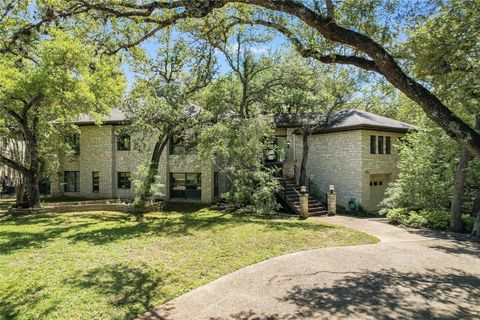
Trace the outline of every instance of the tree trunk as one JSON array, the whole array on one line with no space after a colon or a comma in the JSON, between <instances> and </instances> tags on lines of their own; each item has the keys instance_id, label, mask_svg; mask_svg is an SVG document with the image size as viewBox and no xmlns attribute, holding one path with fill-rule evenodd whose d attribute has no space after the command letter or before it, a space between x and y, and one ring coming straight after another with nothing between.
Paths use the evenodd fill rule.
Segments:
<instances>
[{"instance_id":1,"label":"tree trunk","mask_svg":"<svg viewBox=\"0 0 480 320\"><path fill-rule=\"evenodd\" d=\"M304 133L302 136L303 140L303 149L301 165L300 170L300 175L299 184L302 186L306 186L307 179L306 174L306 167L308 159L309 148L308 139L309 134Z\"/></svg>"},{"instance_id":2,"label":"tree trunk","mask_svg":"<svg viewBox=\"0 0 480 320\"><path fill-rule=\"evenodd\" d=\"M152 195L151 192L152 186L155 182L155 178L158 173L160 158L168 142L169 136L168 134L164 136L160 136L155 145L149 165L149 170L145 181L144 182L144 187L142 192L139 196L140 202L144 203L150 199Z\"/></svg>"},{"instance_id":3,"label":"tree trunk","mask_svg":"<svg viewBox=\"0 0 480 320\"><path fill-rule=\"evenodd\" d=\"M479 189L476 190L476 193L473 205L473 213L480 214L480 186Z\"/></svg>"},{"instance_id":4,"label":"tree trunk","mask_svg":"<svg viewBox=\"0 0 480 320\"><path fill-rule=\"evenodd\" d=\"M20 207L20 204L24 203L25 186L23 182L20 182L16 188L16 201L15 205L16 207ZM23 181L23 176L22 179Z\"/></svg>"},{"instance_id":5,"label":"tree trunk","mask_svg":"<svg viewBox=\"0 0 480 320\"><path fill-rule=\"evenodd\" d=\"M343 27L335 23L331 18L325 17L309 8L302 1L288 0L225 0L220 2L219 6L232 2L239 2L255 5L278 12L282 12L295 16L317 31L328 40L355 48L369 56L373 60L368 60L355 56L347 56L345 64L355 65L370 71L374 71L383 76L390 83L419 105L430 119L442 128L447 134L469 150L472 156L480 159L480 134L458 117L449 109L432 93L425 87L408 76L397 63L393 56L389 53L378 43L364 34ZM336 55L339 59L326 56L309 55L313 58L326 63L342 63L341 60L346 57ZM359 59L363 62L358 63Z\"/></svg>"},{"instance_id":6,"label":"tree trunk","mask_svg":"<svg viewBox=\"0 0 480 320\"><path fill-rule=\"evenodd\" d=\"M450 230L455 232L459 232L463 231L463 223L461 215L461 209L463 201L466 172L470 158L468 151L465 147L462 152L455 176L453 189L451 209ZM473 213L476 213L480 208L480 193L479 191L474 202L474 209ZM475 117L475 129L480 129L480 116Z\"/></svg>"},{"instance_id":7,"label":"tree trunk","mask_svg":"<svg viewBox=\"0 0 480 320\"><path fill-rule=\"evenodd\" d=\"M463 148L455 176L453 190L451 209L450 227L450 231L457 232L463 232L463 223L461 213L462 202L464 193L464 185L466 173L466 170L468 166L469 158L468 151Z\"/></svg>"}]
</instances>

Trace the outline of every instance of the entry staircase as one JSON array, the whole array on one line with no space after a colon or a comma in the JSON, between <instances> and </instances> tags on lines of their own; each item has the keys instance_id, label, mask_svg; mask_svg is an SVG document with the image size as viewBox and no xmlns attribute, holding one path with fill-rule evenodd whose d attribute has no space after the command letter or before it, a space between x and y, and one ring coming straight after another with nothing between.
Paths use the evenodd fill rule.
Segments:
<instances>
[{"instance_id":1,"label":"entry staircase","mask_svg":"<svg viewBox=\"0 0 480 320\"><path fill-rule=\"evenodd\" d=\"M297 183L295 178L283 177L279 177L279 181L282 186L282 190L281 190L279 195L283 200L286 205L296 214L301 215L300 206L301 186ZM326 198L325 200L321 199L321 194L320 190L315 190L314 183L309 179L307 186L307 192L309 193L308 202L308 216L318 216L327 214L327 206L322 203L327 203Z\"/></svg>"}]
</instances>

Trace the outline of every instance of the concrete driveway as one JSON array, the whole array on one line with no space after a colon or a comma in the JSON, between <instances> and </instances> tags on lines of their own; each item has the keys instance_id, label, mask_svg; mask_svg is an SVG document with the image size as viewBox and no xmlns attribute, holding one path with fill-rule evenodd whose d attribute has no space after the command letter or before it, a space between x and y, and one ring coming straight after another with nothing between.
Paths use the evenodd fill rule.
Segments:
<instances>
[{"instance_id":1,"label":"concrete driveway","mask_svg":"<svg viewBox=\"0 0 480 320\"><path fill-rule=\"evenodd\" d=\"M316 218L324 222L341 225L364 231L378 237L382 240L379 244L345 247L329 248L299 252L275 258L244 268L177 298L142 316L141 319L240 319L244 320L281 319L480 319L480 244L462 239L455 239L445 233L413 231L399 228L387 224L381 219L363 219L339 216Z\"/></svg>"}]
</instances>

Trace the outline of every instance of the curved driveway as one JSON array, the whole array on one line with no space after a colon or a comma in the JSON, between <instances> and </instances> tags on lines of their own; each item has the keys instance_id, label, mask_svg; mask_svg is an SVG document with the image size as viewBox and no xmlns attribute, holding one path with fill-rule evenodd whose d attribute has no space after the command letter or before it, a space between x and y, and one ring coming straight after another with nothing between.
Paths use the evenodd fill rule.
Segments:
<instances>
[{"instance_id":1,"label":"curved driveway","mask_svg":"<svg viewBox=\"0 0 480 320\"><path fill-rule=\"evenodd\" d=\"M444 233L413 231L395 227L385 223L383 219L363 219L339 216L316 218L324 222L341 225L364 231L382 239L380 244L329 248L297 252L265 261L235 272L177 298L142 316L141 319L237 319L241 320L286 319L480 319L480 244L462 239L455 239Z\"/></svg>"}]
</instances>

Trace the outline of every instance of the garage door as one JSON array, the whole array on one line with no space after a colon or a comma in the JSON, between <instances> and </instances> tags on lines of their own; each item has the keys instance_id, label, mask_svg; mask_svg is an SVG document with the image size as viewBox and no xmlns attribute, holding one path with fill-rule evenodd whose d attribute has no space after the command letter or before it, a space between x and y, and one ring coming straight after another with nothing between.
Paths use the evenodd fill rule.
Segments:
<instances>
[{"instance_id":1,"label":"garage door","mask_svg":"<svg viewBox=\"0 0 480 320\"><path fill-rule=\"evenodd\" d=\"M371 174L370 177L370 210L378 210L378 204L384 199L385 195L385 191L388 185L390 178L390 174Z\"/></svg>"}]
</instances>

